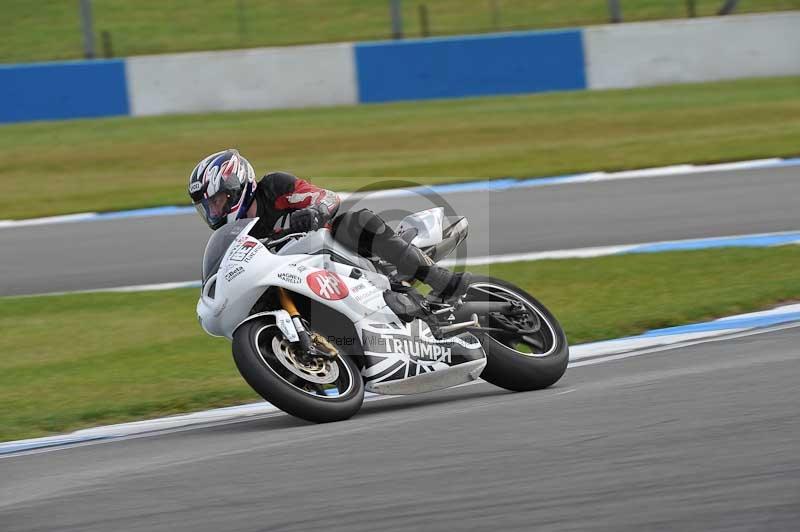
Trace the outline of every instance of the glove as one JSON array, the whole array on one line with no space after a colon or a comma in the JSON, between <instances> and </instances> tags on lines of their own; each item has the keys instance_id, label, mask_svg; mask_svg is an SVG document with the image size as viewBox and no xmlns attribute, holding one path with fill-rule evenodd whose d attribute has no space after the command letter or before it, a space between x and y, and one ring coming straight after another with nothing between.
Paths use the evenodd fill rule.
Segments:
<instances>
[{"instance_id":1,"label":"glove","mask_svg":"<svg viewBox=\"0 0 800 532\"><path fill-rule=\"evenodd\" d=\"M318 210L313 208L306 208L295 211L291 214L290 223L290 232L306 232L315 230L320 227L320 214Z\"/></svg>"}]
</instances>

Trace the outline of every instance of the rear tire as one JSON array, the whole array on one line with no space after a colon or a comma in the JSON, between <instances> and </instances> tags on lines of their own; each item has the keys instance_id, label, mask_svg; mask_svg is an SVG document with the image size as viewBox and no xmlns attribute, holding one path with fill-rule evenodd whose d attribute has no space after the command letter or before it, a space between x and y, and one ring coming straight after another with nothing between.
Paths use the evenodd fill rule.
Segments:
<instances>
[{"instance_id":1,"label":"rear tire","mask_svg":"<svg viewBox=\"0 0 800 532\"><path fill-rule=\"evenodd\" d=\"M514 391L528 391L546 388L558 381L564 375L569 359L569 349L566 335L557 320L545 306L531 295L509 282L486 276L473 275L465 300L488 299L487 291L515 298L522 302L529 311L536 314L540 322L541 334L535 338L537 347L526 353L518 350L508 338L496 338L497 335L483 334L477 335L487 355L487 365L480 377L486 381L503 388Z\"/></svg>"},{"instance_id":2,"label":"rear tire","mask_svg":"<svg viewBox=\"0 0 800 532\"><path fill-rule=\"evenodd\" d=\"M255 319L240 326L234 334L232 348L234 360L239 371L247 383L266 400L282 410L296 417L316 423L334 422L348 419L358 412L362 404L364 395L364 383L359 371L354 362L345 354L340 353L332 364L336 364L339 377L334 388L327 384L338 392L339 396L326 396L300 388L313 386L290 372L274 351L272 342L273 338L283 339L284 337L273 321L266 319Z\"/></svg>"}]
</instances>

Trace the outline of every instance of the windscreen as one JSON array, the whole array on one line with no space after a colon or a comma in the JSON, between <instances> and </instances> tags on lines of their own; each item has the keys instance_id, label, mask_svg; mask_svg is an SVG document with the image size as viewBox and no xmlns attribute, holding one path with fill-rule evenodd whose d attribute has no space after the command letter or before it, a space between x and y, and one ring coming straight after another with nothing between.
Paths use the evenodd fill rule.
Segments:
<instances>
[{"instance_id":1,"label":"windscreen","mask_svg":"<svg viewBox=\"0 0 800 532\"><path fill-rule=\"evenodd\" d=\"M227 224L214 232L208 242L205 251L203 261L202 279L204 284L210 277L216 273L227 250L236 238L253 219L243 219L231 224Z\"/></svg>"}]
</instances>

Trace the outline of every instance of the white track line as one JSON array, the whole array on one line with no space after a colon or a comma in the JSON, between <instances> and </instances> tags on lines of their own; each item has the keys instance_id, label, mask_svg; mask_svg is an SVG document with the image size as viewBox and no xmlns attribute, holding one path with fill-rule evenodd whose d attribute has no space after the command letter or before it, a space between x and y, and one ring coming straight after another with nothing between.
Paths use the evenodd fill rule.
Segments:
<instances>
[{"instance_id":1,"label":"white track line","mask_svg":"<svg viewBox=\"0 0 800 532\"><path fill-rule=\"evenodd\" d=\"M725 334L697 340L683 342L646 349L588 359L569 363L568 367L572 368L598 364L651 354L664 352L706 343L730 340L745 337L788 329L800 327L800 323L795 322L793 323L783 324L765 328L729 334Z\"/></svg>"}]
</instances>

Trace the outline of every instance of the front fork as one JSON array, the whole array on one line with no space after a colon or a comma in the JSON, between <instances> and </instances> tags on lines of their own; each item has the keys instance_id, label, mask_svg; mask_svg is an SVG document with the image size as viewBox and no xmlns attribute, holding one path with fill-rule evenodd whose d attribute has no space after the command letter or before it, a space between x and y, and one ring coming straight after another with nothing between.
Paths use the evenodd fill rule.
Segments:
<instances>
[{"instance_id":1,"label":"front fork","mask_svg":"<svg viewBox=\"0 0 800 532\"><path fill-rule=\"evenodd\" d=\"M293 324L298 335L298 340L301 356L311 358L319 357L328 358L335 358L335 353L326 352L326 349L317 349L312 340L312 335L303 325L300 313L293 301L289 292L278 286L278 293L281 306L290 316ZM334 348L322 339L323 347L327 347L329 351Z\"/></svg>"}]
</instances>

